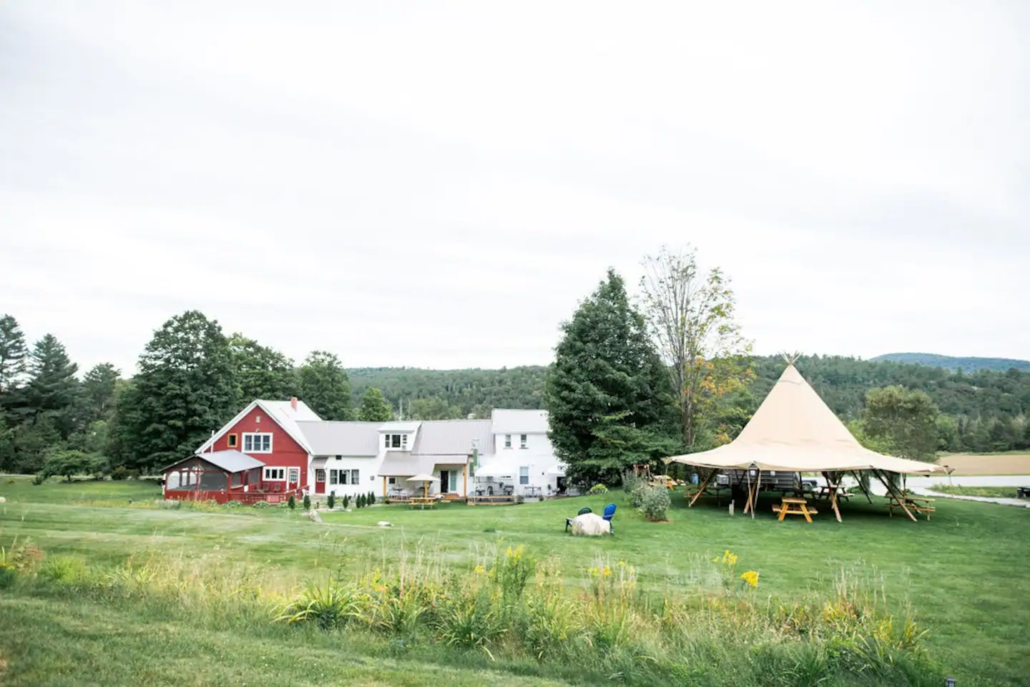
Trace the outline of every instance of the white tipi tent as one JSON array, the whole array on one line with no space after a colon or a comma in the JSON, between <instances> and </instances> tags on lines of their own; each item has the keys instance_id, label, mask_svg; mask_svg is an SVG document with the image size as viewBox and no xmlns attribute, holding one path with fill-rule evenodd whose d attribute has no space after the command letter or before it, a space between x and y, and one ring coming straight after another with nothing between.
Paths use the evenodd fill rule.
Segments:
<instances>
[{"instance_id":1,"label":"white tipi tent","mask_svg":"<svg viewBox=\"0 0 1030 687\"><path fill-rule=\"evenodd\" d=\"M864 448L795 368L791 360L787 367L757 411L735 440L728 444L708 451L667 458L665 462L675 462L717 470L746 470L753 465L763 471L808 472L835 473L864 470L926 475L946 471L944 466L882 455Z\"/></svg>"}]
</instances>

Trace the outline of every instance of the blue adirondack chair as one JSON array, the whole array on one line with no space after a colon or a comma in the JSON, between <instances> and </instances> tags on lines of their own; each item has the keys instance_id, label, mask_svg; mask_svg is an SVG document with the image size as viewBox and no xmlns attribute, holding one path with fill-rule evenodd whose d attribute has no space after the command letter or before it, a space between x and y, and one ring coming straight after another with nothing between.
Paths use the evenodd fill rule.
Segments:
<instances>
[{"instance_id":1,"label":"blue adirondack chair","mask_svg":"<svg viewBox=\"0 0 1030 687\"><path fill-rule=\"evenodd\" d=\"M616 510L616 506L613 502L604 509L603 519L609 522L610 526L610 531L613 536L614 534L614 526L611 522Z\"/></svg>"}]
</instances>

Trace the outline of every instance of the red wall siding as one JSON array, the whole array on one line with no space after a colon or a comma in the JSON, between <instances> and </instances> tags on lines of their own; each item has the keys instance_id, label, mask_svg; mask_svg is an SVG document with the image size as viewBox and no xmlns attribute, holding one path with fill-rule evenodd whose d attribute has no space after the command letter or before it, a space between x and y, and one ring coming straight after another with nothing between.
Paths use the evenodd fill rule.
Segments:
<instances>
[{"instance_id":1,"label":"red wall siding","mask_svg":"<svg viewBox=\"0 0 1030 687\"><path fill-rule=\"evenodd\" d=\"M243 452L243 433L259 432L272 434L272 453L254 453L249 455L271 467L300 467L300 488L307 488L307 473L308 453L282 429L274 419L266 414L260 407L256 407L215 442L213 450L229 450L228 435L233 433L237 434L238 446L234 449Z\"/></svg>"}]
</instances>

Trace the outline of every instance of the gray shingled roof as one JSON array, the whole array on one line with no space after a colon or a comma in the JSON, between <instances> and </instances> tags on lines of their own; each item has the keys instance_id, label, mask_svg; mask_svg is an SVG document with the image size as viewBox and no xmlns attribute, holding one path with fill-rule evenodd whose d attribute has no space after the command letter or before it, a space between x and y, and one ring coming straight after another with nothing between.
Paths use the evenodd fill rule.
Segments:
<instances>
[{"instance_id":1,"label":"gray shingled roof","mask_svg":"<svg viewBox=\"0 0 1030 687\"><path fill-rule=\"evenodd\" d=\"M312 455L321 456L337 455L366 457L378 455L379 437L379 429L383 423L369 422L337 421L322 421L314 422L302 421L296 423L311 447Z\"/></svg>"},{"instance_id":2,"label":"gray shingled roof","mask_svg":"<svg viewBox=\"0 0 1030 687\"><path fill-rule=\"evenodd\" d=\"M423 421L412 452L417 455L430 455L434 456L451 455L465 456L471 454L474 440L481 455L492 454L494 447L490 420L447 420L443 421Z\"/></svg>"},{"instance_id":3,"label":"gray shingled roof","mask_svg":"<svg viewBox=\"0 0 1030 687\"><path fill-rule=\"evenodd\" d=\"M491 416L494 434L540 434L549 432L548 411L539 410L494 409Z\"/></svg>"},{"instance_id":4,"label":"gray shingled roof","mask_svg":"<svg viewBox=\"0 0 1030 687\"><path fill-rule=\"evenodd\" d=\"M409 477L418 474L423 471L420 458L407 452L393 451L388 451L378 471L378 475L386 477Z\"/></svg>"}]
</instances>

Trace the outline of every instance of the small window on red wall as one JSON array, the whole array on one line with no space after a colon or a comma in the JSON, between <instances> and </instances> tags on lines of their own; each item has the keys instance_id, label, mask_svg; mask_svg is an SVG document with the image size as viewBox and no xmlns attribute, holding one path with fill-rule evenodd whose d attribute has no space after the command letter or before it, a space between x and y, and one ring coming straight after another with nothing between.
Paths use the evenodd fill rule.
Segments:
<instances>
[{"instance_id":1,"label":"small window on red wall","mask_svg":"<svg viewBox=\"0 0 1030 687\"><path fill-rule=\"evenodd\" d=\"M228 448L236 448L238 445L238 434L228 434Z\"/></svg>"}]
</instances>

